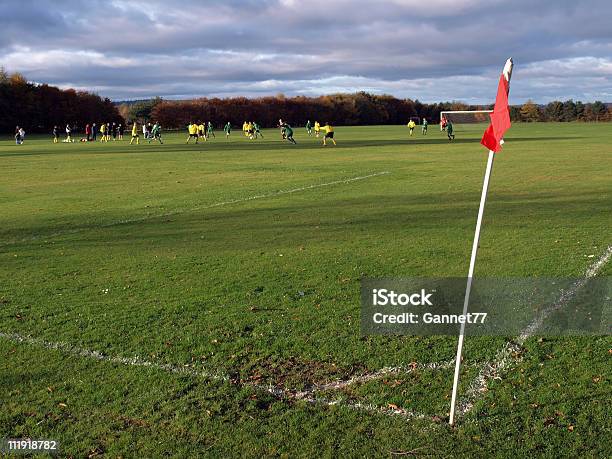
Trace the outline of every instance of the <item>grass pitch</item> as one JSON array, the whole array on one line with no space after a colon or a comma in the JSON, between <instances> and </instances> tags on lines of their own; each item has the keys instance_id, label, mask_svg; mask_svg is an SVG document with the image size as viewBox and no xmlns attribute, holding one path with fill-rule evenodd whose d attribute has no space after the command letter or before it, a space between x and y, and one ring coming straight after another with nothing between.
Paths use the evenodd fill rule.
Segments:
<instances>
[{"instance_id":1,"label":"grass pitch","mask_svg":"<svg viewBox=\"0 0 612 459\"><path fill-rule=\"evenodd\" d=\"M482 127L460 128L452 144L433 126L428 135L409 138L406 127L337 127L338 146L321 147L320 141L297 128L296 146L281 142L277 131L264 131L265 140L249 141L238 132L197 145L184 145L185 134L165 135L165 144L52 144L48 138L29 138L23 146L0 142L3 179L0 185L0 436L59 439L61 455L156 456L387 456L394 453L446 456L491 455L610 456L612 339L608 337L529 339L522 347L512 368L490 383L454 429L446 426L451 384L456 337L361 337L359 331L359 280L363 277L462 276L466 274L487 153L478 143ZM494 166L476 272L480 276L580 276L611 244L610 124L517 124L511 130ZM507 340L499 337L466 339L461 392ZM331 387L324 384L371 374L385 367L401 367L398 371ZM295 396L316 386L320 389L312 398ZM600 273L612 274L610 263Z\"/></svg>"}]
</instances>

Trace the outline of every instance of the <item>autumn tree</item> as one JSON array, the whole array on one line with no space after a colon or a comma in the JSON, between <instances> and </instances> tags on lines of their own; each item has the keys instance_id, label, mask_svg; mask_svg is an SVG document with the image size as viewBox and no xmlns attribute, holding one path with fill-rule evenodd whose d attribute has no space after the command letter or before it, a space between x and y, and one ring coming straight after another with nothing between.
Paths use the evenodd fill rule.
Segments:
<instances>
[{"instance_id":1,"label":"autumn tree","mask_svg":"<svg viewBox=\"0 0 612 459\"><path fill-rule=\"evenodd\" d=\"M532 100L528 100L520 109L520 114L521 120L528 122L535 122L540 120L541 116L540 109Z\"/></svg>"}]
</instances>

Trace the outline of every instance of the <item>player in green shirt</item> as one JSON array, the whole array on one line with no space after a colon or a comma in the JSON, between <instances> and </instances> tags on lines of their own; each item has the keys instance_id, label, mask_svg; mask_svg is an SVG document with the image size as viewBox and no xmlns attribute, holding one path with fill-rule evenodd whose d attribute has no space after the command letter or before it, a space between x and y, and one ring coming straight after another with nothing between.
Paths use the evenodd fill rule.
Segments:
<instances>
[{"instance_id":1,"label":"player in green shirt","mask_svg":"<svg viewBox=\"0 0 612 459\"><path fill-rule=\"evenodd\" d=\"M255 139L259 136L258 135L263 139L263 135L260 130L260 126L256 122L252 122L253 132L253 136Z\"/></svg>"},{"instance_id":2,"label":"player in green shirt","mask_svg":"<svg viewBox=\"0 0 612 459\"><path fill-rule=\"evenodd\" d=\"M157 121L153 126L151 131L151 135L149 137L149 142L150 144L152 140L158 140L160 144L163 144L161 137L161 127L160 125Z\"/></svg>"},{"instance_id":3,"label":"player in green shirt","mask_svg":"<svg viewBox=\"0 0 612 459\"><path fill-rule=\"evenodd\" d=\"M422 125L422 135L427 135L428 123L426 119L427 118L423 118Z\"/></svg>"},{"instance_id":4,"label":"player in green shirt","mask_svg":"<svg viewBox=\"0 0 612 459\"><path fill-rule=\"evenodd\" d=\"M284 131L284 133L285 139L293 143L294 144L296 144L296 142L293 138L293 131L289 124L285 123L281 126Z\"/></svg>"},{"instance_id":5,"label":"player in green shirt","mask_svg":"<svg viewBox=\"0 0 612 459\"><path fill-rule=\"evenodd\" d=\"M447 134L449 141L454 140L455 138L452 121L448 120L447 121L446 128Z\"/></svg>"},{"instance_id":6,"label":"player in green shirt","mask_svg":"<svg viewBox=\"0 0 612 459\"><path fill-rule=\"evenodd\" d=\"M305 127L306 127L307 132L310 137L312 134L312 126L310 120L308 120Z\"/></svg>"},{"instance_id":7,"label":"player in green shirt","mask_svg":"<svg viewBox=\"0 0 612 459\"><path fill-rule=\"evenodd\" d=\"M214 137L216 137L214 133L214 128L212 124L213 123L209 121L207 125L206 132L206 138L209 138L212 133L213 138Z\"/></svg>"},{"instance_id":8,"label":"player in green shirt","mask_svg":"<svg viewBox=\"0 0 612 459\"><path fill-rule=\"evenodd\" d=\"M223 129L226 135L226 139L227 138L230 136L231 130L231 123L228 121L224 127L224 129Z\"/></svg>"}]
</instances>

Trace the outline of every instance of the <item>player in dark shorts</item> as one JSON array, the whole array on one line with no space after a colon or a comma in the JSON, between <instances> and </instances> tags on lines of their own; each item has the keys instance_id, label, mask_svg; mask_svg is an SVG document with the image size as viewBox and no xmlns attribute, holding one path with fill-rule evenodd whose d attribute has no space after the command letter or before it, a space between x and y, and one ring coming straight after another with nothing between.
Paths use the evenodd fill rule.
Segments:
<instances>
[{"instance_id":1,"label":"player in dark shorts","mask_svg":"<svg viewBox=\"0 0 612 459\"><path fill-rule=\"evenodd\" d=\"M455 139L454 131L452 122L449 120L447 120L446 126L446 130L449 141L451 141Z\"/></svg>"},{"instance_id":2,"label":"player in dark shorts","mask_svg":"<svg viewBox=\"0 0 612 459\"><path fill-rule=\"evenodd\" d=\"M293 131L289 124L285 123L284 123L282 127L284 131L284 135L285 139L295 144L298 143L294 140L293 135Z\"/></svg>"},{"instance_id":3,"label":"player in dark shorts","mask_svg":"<svg viewBox=\"0 0 612 459\"><path fill-rule=\"evenodd\" d=\"M323 146L327 146L327 139L330 139L334 145L335 147L336 143L336 142L334 138L334 130L333 125L332 127L328 121L325 126L321 128L325 130L325 135L323 141Z\"/></svg>"},{"instance_id":4,"label":"player in dark shorts","mask_svg":"<svg viewBox=\"0 0 612 459\"><path fill-rule=\"evenodd\" d=\"M161 136L161 125L157 122L152 126L151 130L151 134L149 137L149 143L151 143L151 141L158 140L160 144L164 144L163 143Z\"/></svg>"},{"instance_id":5,"label":"player in dark shorts","mask_svg":"<svg viewBox=\"0 0 612 459\"><path fill-rule=\"evenodd\" d=\"M255 139L259 136L263 139L263 135L260 130L260 126L256 122L252 122L253 128L253 135Z\"/></svg>"},{"instance_id":6,"label":"player in dark shorts","mask_svg":"<svg viewBox=\"0 0 612 459\"><path fill-rule=\"evenodd\" d=\"M189 135L186 143L190 143L189 142L192 138L195 139L195 142L197 145L199 136L198 133L198 127L199 126L194 123L190 123L188 126L188 131Z\"/></svg>"},{"instance_id":7,"label":"player in dark shorts","mask_svg":"<svg viewBox=\"0 0 612 459\"><path fill-rule=\"evenodd\" d=\"M216 138L214 131L214 127L211 121L209 121L206 128L206 138L208 138L212 135L213 138Z\"/></svg>"}]
</instances>

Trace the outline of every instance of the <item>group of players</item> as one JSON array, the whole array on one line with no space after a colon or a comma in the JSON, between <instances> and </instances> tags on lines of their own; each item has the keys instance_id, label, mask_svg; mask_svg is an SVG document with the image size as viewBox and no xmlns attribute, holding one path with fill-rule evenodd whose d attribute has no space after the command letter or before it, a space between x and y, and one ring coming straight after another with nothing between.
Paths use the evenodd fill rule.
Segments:
<instances>
[{"instance_id":1,"label":"group of players","mask_svg":"<svg viewBox=\"0 0 612 459\"><path fill-rule=\"evenodd\" d=\"M210 121L207 123L202 122L198 123L191 122L187 127L188 135L186 142L187 144L193 139L196 144L200 140L207 141L211 136L215 138L214 127ZM264 138L260 125L254 121L243 121L242 130L244 136L251 140L259 138ZM318 121L315 121L314 126L315 135L318 139L321 130L325 131L323 142L323 146L327 146L327 140L331 140L335 146L336 144L334 137L334 129L329 122L322 127ZM280 130L282 139L294 144L297 144L294 138L294 132L292 127L285 121L280 118L277 126ZM232 128L231 123L227 122L223 129L227 138L230 137ZM309 136L313 134L313 126L309 119L306 124L306 129Z\"/></svg>"},{"instance_id":2,"label":"group of players","mask_svg":"<svg viewBox=\"0 0 612 459\"><path fill-rule=\"evenodd\" d=\"M123 140L123 135L124 129L122 123L103 123L98 126L94 123L85 125L85 136L80 139L81 142L86 142L97 141L99 136L101 142L107 142L111 140ZM73 127L67 123L64 129L66 136L62 142L70 143L74 142L72 135ZM53 143L59 143L60 129L56 124L52 130L53 136Z\"/></svg>"},{"instance_id":3,"label":"group of players","mask_svg":"<svg viewBox=\"0 0 612 459\"><path fill-rule=\"evenodd\" d=\"M455 140L454 128L452 122L443 115L440 122L440 131L446 131L449 141ZM414 135L414 131L417 125L413 119L408 122L407 126L409 130L409 134L411 137ZM428 126L428 122L426 118L422 119L421 127L422 135L427 135Z\"/></svg>"},{"instance_id":4,"label":"group of players","mask_svg":"<svg viewBox=\"0 0 612 459\"><path fill-rule=\"evenodd\" d=\"M94 123L85 125L85 137L81 138L81 142L98 141L98 134L100 142L106 142L118 140L123 140L124 129L122 123L104 123L99 126ZM197 144L199 140L206 141L215 136L213 123L209 122L190 123L187 127L188 133L187 144L193 139ZM335 147L334 128L329 122L323 126L316 120L313 124L308 120L305 126L308 136L314 134L318 139L324 130L323 146L327 145L329 139ZM142 125L142 133L145 140L158 142L162 145L161 126L157 121L153 124L149 122ZM244 121L242 128L243 134L248 138L253 140L263 136L260 125L254 121ZM280 118L277 126L280 130L281 138L295 144L293 128L285 121ZM440 131L446 131L449 141L455 139L453 123L443 116L440 122ZM140 144L140 131L137 121L132 124L130 144ZM19 125L16 129L15 138L17 144L23 144L25 137L25 132ZM65 128L66 137L62 142L72 143L72 128L68 123ZM53 142L58 144L60 135L60 128L56 125L53 129ZM409 135L413 136L417 125L412 118L408 123ZM428 125L427 119L423 118L421 125L422 135L427 135ZM232 126L228 121L223 128L226 138L230 137Z\"/></svg>"},{"instance_id":5,"label":"group of players","mask_svg":"<svg viewBox=\"0 0 612 459\"><path fill-rule=\"evenodd\" d=\"M211 121L207 122L209 123L204 122L196 123L190 123L187 127L188 133L188 137L186 143L189 143L191 139L194 139L196 144L200 140L207 141L211 136L216 137L214 133L214 127ZM225 125L224 130L227 136L229 136L231 131L231 125L229 122Z\"/></svg>"}]
</instances>

